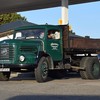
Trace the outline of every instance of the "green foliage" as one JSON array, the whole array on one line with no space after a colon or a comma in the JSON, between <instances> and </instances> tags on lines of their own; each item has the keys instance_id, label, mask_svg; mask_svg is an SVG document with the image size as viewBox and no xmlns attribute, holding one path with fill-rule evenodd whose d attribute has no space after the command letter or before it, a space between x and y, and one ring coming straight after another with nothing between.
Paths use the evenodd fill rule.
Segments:
<instances>
[{"instance_id":1,"label":"green foliage","mask_svg":"<svg viewBox=\"0 0 100 100\"><path fill-rule=\"evenodd\" d=\"M4 24L18 20L26 20L26 18L21 16L20 14L14 13L10 13L8 14L1 14L0 17L0 25Z\"/></svg>"}]
</instances>

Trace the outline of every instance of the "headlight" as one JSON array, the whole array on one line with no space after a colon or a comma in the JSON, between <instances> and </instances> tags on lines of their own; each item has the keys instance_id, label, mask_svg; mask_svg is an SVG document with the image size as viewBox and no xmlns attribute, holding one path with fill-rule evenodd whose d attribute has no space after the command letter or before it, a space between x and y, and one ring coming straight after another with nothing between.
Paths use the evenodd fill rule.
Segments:
<instances>
[{"instance_id":1,"label":"headlight","mask_svg":"<svg viewBox=\"0 0 100 100\"><path fill-rule=\"evenodd\" d=\"M1 51L1 55L7 55L7 52L8 54L7 48L3 48Z\"/></svg>"},{"instance_id":2,"label":"headlight","mask_svg":"<svg viewBox=\"0 0 100 100\"><path fill-rule=\"evenodd\" d=\"M19 60L23 62L25 59L25 58L22 54L19 58Z\"/></svg>"}]
</instances>

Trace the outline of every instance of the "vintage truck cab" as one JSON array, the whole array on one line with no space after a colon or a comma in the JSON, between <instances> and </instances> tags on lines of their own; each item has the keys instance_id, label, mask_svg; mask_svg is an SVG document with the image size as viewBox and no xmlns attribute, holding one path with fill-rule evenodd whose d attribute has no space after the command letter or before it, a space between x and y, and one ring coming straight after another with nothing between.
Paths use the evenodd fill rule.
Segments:
<instances>
[{"instance_id":1,"label":"vintage truck cab","mask_svg":"<svg viewBox=\"0 0 100 100\"><path fill-rule=\"evenodd\" d=\"M16 29L15 30L13 34L13 39L4 40L0 42L0 73L2 74L1 76L1 80L8 80L10 76L11 71L20 71L24 69L31 70L29 71L34 71L34 69L38 66L40 61L43 60L43 66L41 67L46 67L50 60L51 64L52 62L51 66L49 66L49 69L53 69L53 61L61 61L63 57L62 39L62 34L59 34L62 32L61 28L57 27L58 26L44 25L38 25L34 26L31 26L23 27ZM48 68L45 68L45 75Z\"/></svg>"}]
</instances>

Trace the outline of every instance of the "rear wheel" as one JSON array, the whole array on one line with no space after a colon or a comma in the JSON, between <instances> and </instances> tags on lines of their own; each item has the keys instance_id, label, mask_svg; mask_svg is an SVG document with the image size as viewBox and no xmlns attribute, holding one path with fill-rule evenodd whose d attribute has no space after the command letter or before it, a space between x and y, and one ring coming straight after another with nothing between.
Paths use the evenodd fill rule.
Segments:
<instances>
[{"instance_id":1,"label":"rear wheel","mask_svg":"<svg viewBox=\"0 0 100 100\"><path fill-rule=\"evenodd\" d=\"M35 70L35 77L37 82L46 82L48 78L48 73L49 63L47 59L45 58L47 57L42 57L39 62L37 68Z\"/></svg>"},{"instance_id":2,"label":"rear wheel","mask_svg":"<svg viewBox=\"0 0 100 100\"><path fill-rule=\"evenodd\" d=\"M86 69L84 71L80 71L80 74L82 78L87 79L98 79L100 76L100 64L97 58L98 57L85 57L83 61L83 62L80 67L84 67ZM82 64L83 64L83 65L82 66Z\"/></svg>"},{"instance_id":3,"label":"rear wheel","mask_svg":"<svg viewBox=\"0 0 100 100\"><path fill-rule=\"evenodd\" d=\"M10 77L11 72L0 72L0 81L8 81Z\"/></svg>"},{"instance_id":4,"label":"rear wheel","mask_svg":"<svg viewBox=\"0 0 100 100\"><path fill-rule=\"evenodd\" d=\"M96 57L92 57L88 59L87 64L86 70L88 78L89 79L98 79L100 76L100 64L97 58Z\"/></svg>"}]
</instances>

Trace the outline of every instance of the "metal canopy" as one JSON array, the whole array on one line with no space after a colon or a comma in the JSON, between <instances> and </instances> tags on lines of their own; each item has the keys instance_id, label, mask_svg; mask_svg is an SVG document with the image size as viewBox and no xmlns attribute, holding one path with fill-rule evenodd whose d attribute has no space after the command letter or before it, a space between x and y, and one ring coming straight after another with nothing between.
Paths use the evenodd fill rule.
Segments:
<instances>
[{"instance_id":1,"label":"metal canopy","mask_svg":"<svg viewBox=\"0 0 100 100\"><path fill-rule=\"evenodd\" d=\"M61 0L0 0L0 14L4 13L17 12L22 11L33 10L46 8L55 7L61 6ZM84 3L91 2L100 1L100 0L69 0L69 5L79 4Z\"/></svg>"}]
</instances>

